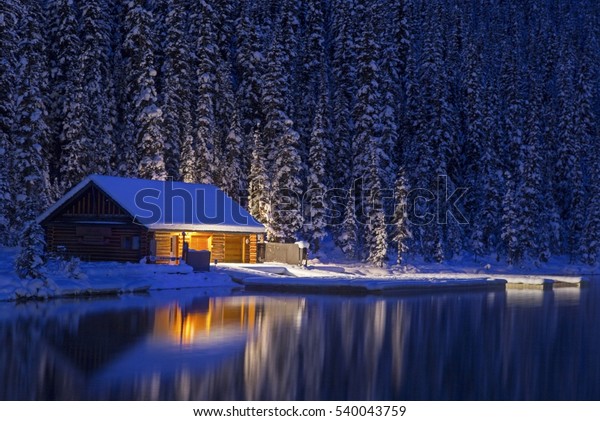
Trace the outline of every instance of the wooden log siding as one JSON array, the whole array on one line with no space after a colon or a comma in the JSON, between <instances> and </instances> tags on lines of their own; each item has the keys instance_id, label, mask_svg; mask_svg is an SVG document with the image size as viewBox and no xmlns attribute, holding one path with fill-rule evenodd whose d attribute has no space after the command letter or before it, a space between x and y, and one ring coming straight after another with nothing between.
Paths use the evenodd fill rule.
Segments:
<instances>
[{"instance_id":1,"label":"wooden log siding","mask_svg":"<svg viewBox=\"0 0 600 421\"><path fill-rule=\"evenodd\" d=\"M217 260L220 262L225 262L225 234L221 233L214 233L212 239L211 261Z\"/></svg>"},{"instance_id":2,"label":"wooden log siding","mask_svg":"<svg viewBox=\"0 0 600 421\"><path fill-rule=\"evenodd\" d=\"M251 234L250 237L250 243L248 249L248 262L251 263L257 263L257 235L255 234Z\"/></svg>"},{"instance_id":3,"label":"wooden log siding","mask_svg":"<svg viewBox=\"0 0 600 421\"><path fill-rule=\"evenodd\" d=\"M64 255L68 257L78 257L85 261L102 261L137 262L143 257L147 255L148 234L147 229L134 224L96 224L90 225L78 224L52 223L46 226L46 233L47 249L51 252ZM129 245L135 236L140 238L139 249L123 248L124 240L129 239ZM84 228L88 228L91 234L94 230L99 232L98 236L87 236ZM98 240L101 235L102 241ZM110 233L108 237L104 236Z\"/></svg>"},{"instance_id":4,"label":"wooden log siding","mask_svg":"<svg viewBox=\"0 0 600 421\"><path fill-rule=\"evenodd\" d=\"M121 207L108 197L99 189L92 185L81 192L73 202L67 206L62 214L65 216L107 216L111 217L118 216L130 216L120 208Z\"/></svg>"}]
</instances>

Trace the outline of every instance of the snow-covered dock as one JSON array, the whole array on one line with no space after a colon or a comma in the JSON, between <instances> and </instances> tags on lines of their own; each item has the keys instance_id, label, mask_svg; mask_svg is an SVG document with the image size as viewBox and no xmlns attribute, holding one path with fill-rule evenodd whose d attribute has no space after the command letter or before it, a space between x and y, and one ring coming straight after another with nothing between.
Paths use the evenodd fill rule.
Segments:
<instances>
[{"instance_id":1,"label":"snow-covered dock","mask_svg":"<svg viewBox=\"0 0 600 421\"><path fill-rule=\"evenodd\" d=\"M481 274L463 273L414 273L392 274L377 276L345 274L343 267L327 267L321 268L307 269L274 264L276 265L260 265L251 267L242 265L230 265L223 271L249 290L283 290L358 293L392 293L397 291L420 290L494 288L539 288L546 289L565 286L579 286L582 282L581 276L546 275Z\"/></svg>"}]
</instances>

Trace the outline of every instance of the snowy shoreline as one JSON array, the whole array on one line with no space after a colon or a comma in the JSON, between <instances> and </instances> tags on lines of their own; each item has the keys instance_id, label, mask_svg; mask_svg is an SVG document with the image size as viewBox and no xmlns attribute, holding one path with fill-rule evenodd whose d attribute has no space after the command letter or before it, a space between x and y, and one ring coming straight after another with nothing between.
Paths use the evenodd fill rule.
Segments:
<instances>
[{"instance_id":1,"label":"snowy shoreline","mask_svg":"<svg viewBox=\"0 0 600 421\"><path fill-rule=\"evenodd\" d=\"M414 290L428 291L439 290L469 290L479 288L494 288L525 287L546 289L561 286L576 287L587 280L583 270L592 268L562 266L541 268L510 273L490 270L489 266L483 268L470 265L426 265L382 268L354 262L333 263L322 263L317 260L311 260L306 268L275 263L251 264L221 264L211 267L211 271L196 273L188 265L159 265L107 262L80 262L74 274L65 269L66 262L49 263L46 268L47 280L21 280L14 273L12 263L17 253L17 249L2 249L0 261L0 301L44 300L50 298L70 298L139 293L150 291L173 290L192 288L203 289L208 294L226 289L267 290L297 292L318 292L364 294L398 293ZM511 272L510 268L503 267L505 272ZM578 269L581 274L573 274Z\"/></svg>"}]
</instances>

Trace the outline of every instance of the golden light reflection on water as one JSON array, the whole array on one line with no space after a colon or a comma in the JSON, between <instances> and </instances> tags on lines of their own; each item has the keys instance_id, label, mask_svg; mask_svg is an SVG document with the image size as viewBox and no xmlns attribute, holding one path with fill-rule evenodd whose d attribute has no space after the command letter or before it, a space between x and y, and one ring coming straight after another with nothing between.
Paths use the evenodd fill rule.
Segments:
<instances>
[{"instance_id":1,"label":"golden light reflection on water","mask_svg":"<svg viewBox=\"0 0 600 421\"><path fill-rule=\"evenodd\" d=\"M195 302L190 305L183 305L177 302L157 308L154 315L154 323L152 329L152 339L156 342L167 342L180 345L188 345L218 343L229 338L236 338L243 334L251 335L271 317L296 324L301 320L302 310L304 306L304 299L279 299L260 297L217 297Z\"/></svg>"}]
</instances>

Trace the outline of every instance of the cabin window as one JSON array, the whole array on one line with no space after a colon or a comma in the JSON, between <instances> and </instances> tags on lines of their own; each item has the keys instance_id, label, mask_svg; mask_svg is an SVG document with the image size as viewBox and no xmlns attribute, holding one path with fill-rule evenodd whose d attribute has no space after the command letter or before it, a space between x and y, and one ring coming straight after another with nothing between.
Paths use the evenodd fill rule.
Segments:
<instances>
[{"instance_id":1,"label":"cabin window","mask_svg":"<svg viewBox=\"0 0 600 421\"><path fill-rule=\"evenodd\" d=\"M128 250L131 249L132 245L132 238L127 236L123 236L121 239L121 248L124 249Z\"/></svg>"},{"instance_id":2,"label":"cabin window","mask_svg":"<svg viewBox=\"0 0 600 421\"><path fill-rule=\"evenodd\" d=\"M140 248L140 237L138 236L125 236L121 237L121 248L127 250L139 250Z\"/></svg>"}]
</instances>

